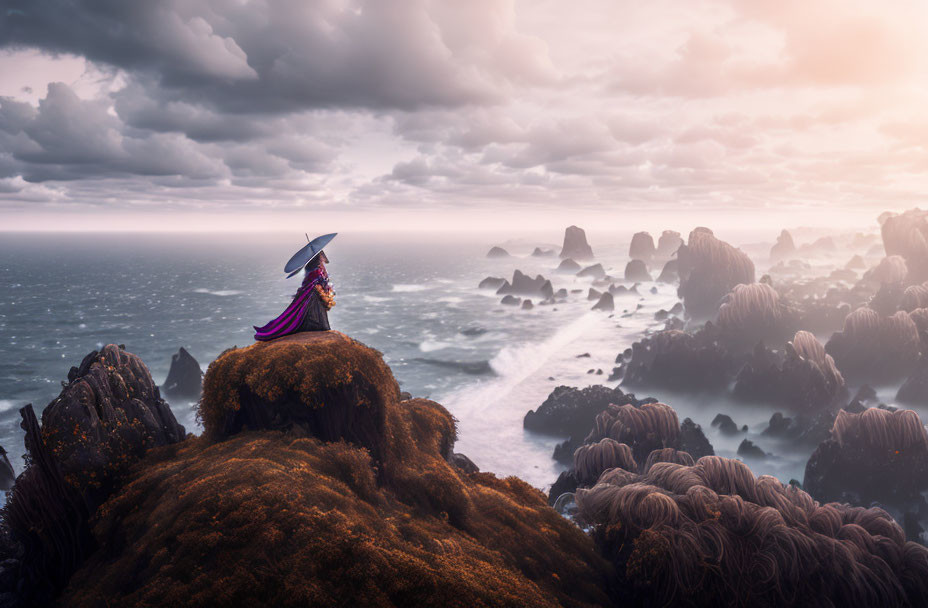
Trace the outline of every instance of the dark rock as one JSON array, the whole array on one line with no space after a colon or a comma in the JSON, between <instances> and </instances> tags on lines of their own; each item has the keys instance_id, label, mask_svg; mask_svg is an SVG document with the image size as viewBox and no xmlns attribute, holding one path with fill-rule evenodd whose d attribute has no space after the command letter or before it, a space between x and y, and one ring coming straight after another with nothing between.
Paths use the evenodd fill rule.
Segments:
<instances>
[{"instance_id":1,"label":"dark rock","mask_svg":"<svg viewBox=\"0 0 928 608\"><path fill-rule=\"evenodd\" d=\"M568 292L566 288L560 288L555 292L554 297L557 299L562 299L567 297L568 296Z\"/></svg>"},{"instance_id":2,"label":"dark rock","mask_svg":"<svg viewBox=\"0 0 928 608\"><path fill-rule=\"evenodd\" d=\"M573 260L568 258L561 261L561 262L555 271L559 273L565 273L574 274L579 271L583 268L578 263Z\"/></svg>"},{"instance_id":3,"label":"dark rock","mask_svg":"<svg viewBox=\"0 0 928 608\"><path fill-rule=\"evenodd\" d=\"M533 309L533 304L531 300L530 299L526 299L522 302L521 307L521 309L525 310L529 310Z\"/></svg>"},{"instance_id":4,"label":"dark rock","mask_svg":"<svg viewBox=\"0 0 928 608\"><path fill-rule=\"evenodd\" d=\"M550 257L555 255L554 250L544 250L539 247L536 247L531 254L532 257Z\"/></svg>"},{"instance_id":5,"label":"dark rock","mask_svg":"<svg viewBox=\"0 0 928 608\"><path fill-rule=\"evenodd\" d=\"M625 270L625 279L629 281L651 281L652 279L649 273L645 262L640 259L633 259L627 263Z\"/></svg>"},{"instance_id":6,"label":"dark rock","mask_svg":"<svg viewBox=\"0 0 928 608\"><path fill-rule=\"evenodd\" d=\"M544 298L553 297L554 292L553 287L549 281L539 274L534 279L516 269L513 275L512 282L503 284L496 292L499 295L510 295L533 296Z\"/></svg>"},{"instance_id":7,"label":"dark rock","mask_svg":"<svg viewBox=\"0 0 928 608\"><path fill-rule=\"evenodd\" d=\"M653 257L656 251L653 239L648 232L638 232L633 235L629 250L629 257L635 259L650 261Z\"/></svg>"},{"instance_id":8,"label":"dark rock","mask_svg":"<svg viewBox=\"0 0 928 608\"><path fill-rule=\"evenodd\" d=\"M549 505L553 505L557 498L566 493L576 491L579 485L579 481L574 471L570 470L561 472L558 478L553 484L549 492L548 501Z\"/></svg>"},{"instance_id":9,"label":"dark rock","mask_svg":"<svg viewBox=\"0 0 928 608\"><path fill-rule=\"evenodd\" d=\"M690 454L695 461L702 457L714 455L714 451L712 445L705 436L700 425L696 424L691 418L685 418L680 427L680 434L679 449Z\"/></svg>"},{"instance_id":10,"label":"dark rock","mask_svg":"<svg viewBox=\"0 0 928 608\"><path fill-rule=\"evenodd\" d=\"M587 241L584 230L576 226L570 226L565 231L565 235L563 245L559 257L564 258L569 258L573 260L584 260L594 258L593 253L591 248Z\"/></svg>"},{"instance_id":11,"label":"dark rock","mask_svg":"<svg viewBox=\"0 0 928 608\"><path fill-rule=\"evenodd\" d=\"M512 295L507 295L502 298L500 302L502 305L513 306L518 306L522 299Z\"/></svg>"},{"instance_id":12,"label":"dark rock","mask_svg":"<svg viewBox=\"0 0 928 608\"><path fill-rule=\"evenodd\" d=\"M737 426L733 421L730 416L720 413L715 416L711 423L711 426L716 427L724 434L731 435L739 433L739 430Z\"/></svg>"},{"instance_id":13,"label":"dark rock","mask_svg":"<svg viewBox=\"0 0 928 608\"><path fill-rule=\"evenodd\" d=\"M497 277L487 277L479 283L478 287L482 289L492 289L496 290L509 282L506 279Z\"/></svg>"},{"instance_id":14,"label":"dark rock","mask_svg":"<svg viewBox=\"0 0 928 608\"><path fill-rule=\"evenodd\" d=\"M576 354L576 358L589 358L591 357L590 353L589 354L588 352L577 355Z\"/></svg>"},{"instance_id":15,"label":"dark rock","mask_svg":"<svg viewBox=\"0 0 928 608\"><path fill-rule=\"evenodd\" d=\"M179 352L172 356L171 364L166 381L161 387L161 392L168 398L195 400L199 398L202 388L203 371L194 357L184 348L180 347Z\"/></svg>"},{"instance_id":16,"label":"dark rock","mask_svg":"<svg viewBox=\"0 0 928 608\"><path fill-rule=\"evenodd\" d=\"M493 246L488 252L486 256L488 258L503 258L510 257L510 254L504 249L497 246Z\"/></svg>"},{"instance_id":17,"label":"dark rock","mask_svg":"<svg viewBox=\"0 0 928 608\"><path fill-rule=\"evenodd\" d=\"M406 391L401 391L399 397L400 401L404 401L409 400L413 398L410 392Z\"/></svg>"},{"instance_id":18,"label":"dark rock","mask_svg":"<svg viewBox=\"0 0 928 608\"><path fill-rule=\"evenodd\" d=\"M586 267L577 273L577 277L591 277L595 278L600 279L606 276L606 274L602 264L599 263Z\"/></svg>"},{"instance_id":19,"label":"dark rock","mask_svg":"<svg viewBox=\"0 0 928 608\"><path fill-rule=\"evenodd\" d=\"M461 471L466 474L475 473L479 472L479 469L475 463L465 455L461 453L452 453L451 457L449 460L450 463Z\"/></svg>"},{"instance_id":20,"label":"dark rock","mask_svg":"<svg viewBox=\"0 0 928 608\"><path fill-rule=\"evenodd\" d=\"M683 390L722 389L727 386L735 372L733 358L713 335L713 331L705 329L693 335L682 331L663 331L641 341L633 343L631 357L626 370L624 383L633 386L649 386Z\"/></svg>"},{"instance_id":21,"label":"dark rock","mask_svg":"<svg viewBox=\"0 0 928 608\"><path fill-rule=\"evenodd\" d=\"M602 292L599 291L591 287L588 291L587 300L591 301L594 300L598 300L602 296Z\"/></svg>"},{"instance_id":22,"label":"dark rock","mask_svg":"<svg viewBox=\"0 0 928 608\"><path fill-rule=\"evenodd\" d=\"M748 439L744 439L738 447L737 454L742 457L754 459L764 459L768 456L764 451Z\"/></svg>"},{"instance_id":23,"label":"dark rock","mask_svg":"<svg viewBox=\"0 0 928 608\"><path fill-rule=\"evenodd\" d=\"M461 330L460 331L461 334L469 337L474 337L482 335L486 333L487 329L480 327L468 327Z\"/></svg>"},{"instance_id":24,"label":"dark rock","mask_svg":"<svg viewBox=\"0 0 928 608\"><path fill-rule=\"evenodd\" d=\"M561 386L556 387L536 410L531 410L525 415L523 423L524 428L533 431L561 437L585 437L593 425L596 416L611 404L639 403L633 394L626 394L618 388L613 389L602 385L595 385L583 389Z\"/></svg>"},{"instance_id":25,"label":"dark rock","mask_svg":"<svg viewBox=\"0 0 928 608\"><path fill-rule=\"evenodd\" d=\"M844 376L853 383L864 382L878 384L891 383L905 379L914 371L921 349L920 336L916 325L907 312L900 311L889 317L882 317L874 310L867 308L858 308L845 319L843 331L833 334L824 348L832 357Z\"/></svg>"},{"instance_id":26,"label":"dark rock","mask_svg":"<svg viewBox=\"0 0 928 608\"><path fill-rule=\"evenodd\" d=\"M8 458L6 450L0 445L0 490L7 491L12 488L15 480L15 475L13 467ZM4 589L1 585L0 589Z\"/></svg>"},{"instance_id":27,"label":"dark rock","mask_svg":"<svg viewBox=\"0 0 928 608\"><path fill-rule=\"evenodd\" d=\"M656 312L655 311L654 318L656 320L666 320L669 316L669 312L665 309L661 309Z\"/></svg>"},{"instance_id":28,"label":"dark rock","mask_svg":"<svg viewBox=\"0 0 928 608\"><path fill-rule=\"evenodd\" d=\"M592 308L592 310L614 311L614 302L612 294L607 292L601 295L599 300Z\"/></svg>"},{"instance_id":29,"label":"dark rock","mask_svg":"<svg viewBox=\"0 0 928 608\"><path fill-rule=\"evenodd\" d=\"M623 364L615 367L613 367L612 371L606 380L609 382L617 381L622 379L624 375L624 362Z\"/></svg>"},{"instance_id":30,"label":"dark rock","mask_svg":"<svg viewBox=\"0 0 928 608\"><path fill-rule=\"evenodd\" d=\"M907 264L908 274L908 282L913 283L928 280L928 237L928 212L916 208L901 214L888 217L881 223L881 233L883 245L886 255L898 255L903 257Z\"/></svg>"},{"instance_id":31,"label":"dark rock","mask_svg":"<svg viewBox=\"0 0 928 608\"><path fill-rule=\"evenodd\" d=\"M768 343L781 343L791 338L799 327L799 313L781 298L777 292L769 285L761 283L746 284L738 285L725 296L718 313L718 326L721 339L728 348L735 351L742 351L750 348L761 341Z\"/></svg>"},{"instance_id":32,"label":"dark rock","mask_svg":"<svg viewBox=\"0 0 928 608\"><path fill-rule=\"evenodd\" d=\"M792 419L783 415L781 412L775 412L770 418L767 429L765 429L761 434L777 437L787 437L793 434L791 426L792 424Z\"/></svg>"},{"instance_id":33,"label":"dark rock","mask_svg":"<svg viewBox=\"0 0 928 608\"><path fill-rule=\"evenodd\" d=\"M682 302L676 302L670 310L670 314L671 313L675 315L679 315L683 313L684 308Z\"/></svg>"},{"instance_id":34,"label":"dark rock","mask_svg":"<svg viewBox=\"0 0 928 608\"><path fill-rule=\"evenodd\" d=\"M675 259L671 259L665 263L659 276L658 277L657 281L663 283L676 283L679 279L679 262Z\"/></svg>"}]
</instances>

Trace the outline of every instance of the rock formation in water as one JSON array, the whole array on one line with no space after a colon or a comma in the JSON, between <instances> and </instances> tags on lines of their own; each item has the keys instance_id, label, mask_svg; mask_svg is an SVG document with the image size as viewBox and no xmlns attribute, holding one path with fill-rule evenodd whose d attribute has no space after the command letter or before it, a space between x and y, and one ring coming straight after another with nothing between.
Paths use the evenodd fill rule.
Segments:
<instances>
[{"instance_id":1,"label":"rock formation in water","mask_svg":"<svg viewBox=\"0 0 928 608\"><path fill-rule=\"evenodd\" d=\"M559 257L562 258L569 258L573 260L586 260L594 257L591 247L587 242L584 230L576 226L570 226L565 231L565 235L563 245Z\"/></svg>"},{"instance_id":2,"label":"rock formation in water","mask_svg":"<svg viewBox=\"0 0 928 608\"><path fill-rule=\"evenodd\" d=\"M624 278L628 281L651 281L652 279L645 263L642 259L632 259L626 265L624 273Z\"/></svg>"},{"instance_id":3,"label":"rock formation in water","mask_svg":"<svg viewBox=\"0 0 928 608\"><path fill-rule=\"evenodd\" d=\"M859 255L855 255L846 263L845 267L846 269L855 270L864 270L867 268L865 260Z\"/></svg>"},{"instance_id":4,"label":"rock formation in water","mask_svg":"<svg viewBox=\"0 0 928 608\"><path fill-rule=\"evenodd\" d=\"M683 243L680 233L672 230L664 230L659 238L656 250L656 255L663 258L669 257L675 254L679 248Z\"/></svg>"},{"instance_id":5,"label":"rock formation in water","mask_svg":"<svg viewBox=\"0 0 928 608\"><path fill-rule=\"evenodd\" d=\"M611 604L604 579L608 570L583 532L546 506L544 495L516 478L499 479L489 473L465 472L453 454L454 418L439 404L420 398L399 402L400 389L379 353L337 332L311 332L228 351L209 365L200 412L206 435L152 455L135 473L133 479L101 508L94 531L100 547L74 576L60 602L66 606L191 605L225 604L256 606L357 605L485 605L542 606Z\"/></svg>"},{"instance_id":6,"label":"rock formation in water","mask_svg":"<svg viewBox=\"0 0 928 608\"><path fill-rule=\"evenodd\" d=\"M562 260L558 267L554 270L559 273L571 274L575 274L582 269L579 263L569 258Z\"/></svg>"},{"instance_id":7,"label":"rock formation in water","mask_svg":"<svg viewBox=\"0 0 928 608\"><path fill-rule=\"evenodd\" d=\"M679 271L678 273L679 264L676 259L668 260L663 267L660 274L657 279L658 282L665 283L676 283L679 279Z\"/></svg>"},{"instance_id":8,"label":"rock formation in water","mask_svg":"<svg viewBox=\"0 0 928 608\"><path fill-rule=\"evenodd\" d=\"M775 262L791 258L796 252L796 247L790 233L786 230L782 230L775 244L771 247L770 254L770 260Z\"/></svg>"},{"instance_id":9,"label":"rock formation in water","mask_svg":"<svg viewBox=\"0 0 928 608\"><path fill-rule=\"evenodd\" d=\"M902 285L905 281L908 274L908 269L906 260L902 257L897 255L884 257L876 266L866 271L862 279L863 282L871 284L877 287L884 284L897 285Z\"/></svg>"},{"instance_id":10,"label":"rock formation in water","mask_svg":"<svg viewBox=\"0 0 928 608\"><path fill-rule=\"evenodd\" d=\"M633 235L629 249L629 258L649 261L654 257L656 250L653 238L648 232L638 232Z\"/></svg>"},{"instance_id":11,"label":"rock formation in water","mask_svg":"<svg viewBox=\"0 0 928 608\"><path fill-rule=\"evenodd\" d=\"M914 540L922 530L918 522L928 520L928 504L922 494L928 490L928 435L917 414L909 409L892 411L878 408L870 408L858 413L840 411L835 421L830 438L820 444L807 462L803 487L817 500L823 502L845 502L855 506L867 506L878 504L889 511L900 523L907 523L907 536Z\"/></svg>"},{"instance_id":12,"label":"rock formation in water","mask_svg":"<svg viewBox=\"0 0 928 608\"><path fill-rule=\"evenodd\" d=\"M928 406L928 358L923 353L911 374L901 386L896 395L896 401L903 404L918 406Z\"/></svg>"},{"instance_id":13,"label":"rock formation in water","mask_svg":"<svg viewBox=\"0 0 928 608\"><path fill-rule=\"evenodd\" d=\"M21 559L14 567L18 593L24 605L46 605L54 593L63 587L72 573L95 547L89 523L98 507L125 482L131 467L151 448L173 444L185 438L184 428L177 423L168 405L162 400L146 366L138 357L111 343L87 355L78 367L73 367L59 396L44 408L41 427L30 405L22 409L28 465L15 483L3 513L3 526L9 530L10 542L21 548ZM0 593L15 591L1 588Z\"/></svg>"},{"instance_id":14,"label":"rock formation in water","mask_svg":"<svg viewBox=\"0 0 928 608\"><path fill-rule=\"evenodd\" d=\"M203 371L194 357L184 348L180 347L179 351L173 355L168 375L164 383L161 387L161 392L168 398L194 400L199 398L202 388Z\"/></svg>"},{"instance_id":15,"label":"rock formation in water","mask_svg":"<svg viewBox=\"0 0 928 608\"><path fill-rule=\"evenodd\" d=\"M652 451L658 449L679 447L680 433L680 424L674 410L665 404L657 402L639 405L629 404L619 405L611 404L596 416L593 427L586 439L586 443L597 442L604 438L610 438L618 442L629 445L636 461L644 462Z\"/></svg>"},{"instance_id":16,"label":"rock formation in water","mask_svg":"<svg viewBox=\"0 0 928 608\"><path fill-rule=\"evenodd\" d=\"M493 246L488 252L486 256L488 258L505 258L510 257L510 254L504 249L498 246Z\"/></svg>"},{"instance_id":17,"label":"rock formation in water","mask_svg":"<svg viewBox=\"0 0 928 608\"><path fill-rule=\"evenodd\" d=\"M882 384L903 380L913 371L921 351L920 338L917 326L907 312L900 311L889 317L882 317L874 310L867 308L859 308L846 317L843 330L834 334L824 348L832 357L845 378L854 383Z\"/></svg>"},{"instance_id":18,"label":"rock formation in water","mask_svg":"<svg viewBox=\"0 0 928 608\"><path fill-rule=\"evenodd\" d=\"M725 298L719 310L717 323L722 339L729 348L740 349L751 347L761 341L769 343L779 343L793 335L799 324L799 313L784 301L770 285L764 283L738 284Z\"/></svg>"},{"instance_id":19,"label":"rock formation in water","mask_svg":"<svg viewBox=\"0 0 928 608\"><path fill-rule=\"evenodd\" d=\"M509 295L532 296L538 297L543 299L553 297L554 291L551 282L543 276L539 274L534 279L523 273L519 270L514 270L513 277L511 283L507 282L497 289L497 295Z\"/></svg>"},{"instance_id":20,"label":"rock formation in water","mask_svg":"<svg viewBox=\"0 0 928 608\"><path fill-rule=\"evenodd\" d=\"M758 478L740 461L708 456L689 466L670 462L655 463L642 474L618 468L607 470L594 487L576 492L579 519L593 526L593 536L601 553L614 562L619 605L650 606L777 606L804 605L919 606L928 601L928 549L906 541L901 528L879 509L860 509L837 504L819 505L806 492L765 475Z\"/></svg>"},{"instance_id":21,"label":"rock formation in water","mask_svg":"<svg viewBox=\"0 0 928 608\"><path fill-rule=\"evenodd\" d=\"M928 280L928 212L916 208L897 215L893 215L885 218L881 225L882 241L886 254L890 256L895 255L902 256L906 260L909 273L909 282L920 282Z\"/></svg>"},{"instance_id":22,"label":"rock formation in water","mask_svg":"<svg viewBox=\"0 0 928 608\"><path fill-rule=\"evenodd\" d=\"M788 408L797 413L809 413L829 408L835 408L846 399L847 393L844 378L837 368L834 361L814 335L805 331L799 331L787 345L782 354L774 353L759 345L747 360L737 376L733 391L735 397L743 401L773 404Z\"/></svg>"},{"instance_id":23,"label":"rock formation in water","mask_svg":"<svg viewBox=\"0 0 928 608\"><path fill-rule=\"evenodd\" d=\"M486 277L479 283L478 288L485 289L490 289L497 290L508 282L505 278L495 277Z\"/></svg>"},{"instance_id":24,"label":"rock formation in water","mask_svg":"<svg viewBox=\"0 0 928 608\"><path fill-rule=\"evenodd\" d=\"M725 387L734 373L734 361L728 351L718 342L717 332L704 330L693 334L677 330L659 332L632 345L632 357L628 363L623 383L630 386L657 387L684 390L719 389Z\"/></svg>"},{"instance_id":25,"label":"rock formation in water","mask_svg":"<svg viewBox=\"0 0 928 608\"><path fill-rule=\"evenodd\" d=\"M592 310L613 311L615 307L614 306L614 299L612 293L606 292L601 295L596 303L592 308Z\"/></svg>"},{"instance_id":26,"label":"rock formation in water","mask_svg":"<svg viewBox=\"0 0 928 608\"><path fill-rule=\"evenodd\" d=\"M595 279L600 279L606 276L606 273L601 263L597 263L584 268L577 273L577 277L591 277Z\"/></svg>"},{"instance_id":27,"label":"rock formation in water","mask_svg":"<svg viewBox=\"0 0 928 608\"><path fill-rule=\"evenodd\" d=\"M689 235L688 243L680 248L678 252L680 283L678 293L683 300L687 311L694 318L714 318L723 297L737 285L753 283L755 277L753 264L746 254L714 236L711 230L704 228L696 228Z\"/></svg>"},{"instance_id":28,"label":"rock formation in water","mask_svg":"<svg viewBox=\"0 0 928 608\"><path fill-rule=\"evenodd\" d=\"M555 255L555 251L550 249L541 249L540 247L536 247L531 254L532 257L551 257Z\"/></svg>"}]
</instances>

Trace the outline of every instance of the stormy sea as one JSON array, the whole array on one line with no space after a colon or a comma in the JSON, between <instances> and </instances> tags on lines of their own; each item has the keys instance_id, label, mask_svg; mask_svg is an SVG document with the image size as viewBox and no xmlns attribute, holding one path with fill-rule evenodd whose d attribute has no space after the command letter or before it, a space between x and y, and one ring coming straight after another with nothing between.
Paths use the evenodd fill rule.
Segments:
<instances>
[{"instance_id":1,"label":"stormy sea","mask_svg":"<svg viewBox=\"0 0 928 608\"><path fill-rule=\"evenodd\" d=\"M632 234L587 232L597 263L631 290L615 294L613 311L594 310L589 292L596 277L558 271L563 232L504 236L340 234L327 250L338 305L330 313L331 326L382 352L405 392L440 402L457 418L459 437L455 450L468 455L481 469L520 477L540 489L548 489L563 468L551 456L559 439L523 429L525 412L538 407L557 386L619 385L620 379L609 379L618 357L635 342L665 327L668 311L679 301L676 282L623 281ZM199 234L16 234L4 234L0 242L0 441L18 474L23 468L23 445L18 408L32 402L39 411L58 395L69 370L89 352L110 343L122 344L147 364L157 384L165 381L173 354L183 345L205 369L225 348L252 344L253 326L266 323L286 307L300 279L284 279L283 264L301 243L302 234L221 235ZM717 394L634 389L639 398L653 396L699 424L719 456L734 457L745 438L764 449L765 458L744 457L756 475L770 474L785 482L801 478L809 454L763 434L775 407L730 403ZM516 269L534 278L539 273L567 294L544 306L536 297L531 309L503 304L495 288L477 287L486 276L510 279ZM769 254L776 232L717 234L747 252L757 263L759 277L770 269ZM849 252L810 249L797 270L819 275L845 267ZM193 402L175 402L171 409L188 431L200 432ZM884 257L873 227L859 244L867 267ZM712 424L718 413L731 415L739 429L735 433ZM896 387L877 388L880 400L892 404ZM504 248L508 257L487 257L493 246ZM661 267L648 269L655 280Z\"/></svg>"}]
</instances>

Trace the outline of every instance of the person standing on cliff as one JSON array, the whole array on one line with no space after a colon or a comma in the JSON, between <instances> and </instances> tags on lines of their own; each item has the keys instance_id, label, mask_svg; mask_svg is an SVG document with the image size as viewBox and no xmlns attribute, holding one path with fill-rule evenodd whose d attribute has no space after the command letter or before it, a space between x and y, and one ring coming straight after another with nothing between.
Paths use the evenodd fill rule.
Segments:
<instances>
[{"instance_id":1,"label":"person standing on cliff","mask_svg":"<svg viewBox=\"0 0 928 608\"><path fill-rule=\"evenodd\" d=\"M330 329L327 312L335 305L334 293L325 265L329 260L322 249L336 234L331 234L316 238L294 255L285 268L285 272L290 272L288 278L295 275L303 268L305 272L302 284L294 296L292 302L282 314L262 327L255 326L255 341L266 341L294 333L306 331L326 331Z\"/></svg>"}]
</instances>

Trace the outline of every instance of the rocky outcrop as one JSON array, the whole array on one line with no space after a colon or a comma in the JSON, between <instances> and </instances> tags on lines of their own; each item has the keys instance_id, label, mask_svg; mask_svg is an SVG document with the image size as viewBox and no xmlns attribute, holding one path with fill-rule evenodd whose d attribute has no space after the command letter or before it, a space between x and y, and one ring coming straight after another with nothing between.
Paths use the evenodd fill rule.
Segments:
<instances>
[{"instance_id":1,"label":"rocky outcrop","mask_svg":"<svg viewBox=\"0 0 928 608\"><path fill-rule=\"evenodd\" d=\"M860 509L838 504L819 504L801 490L768 476L755 477L748 467L739 461L712 456L700 458L693 466L658 462L642 475L616 468L605 472L594 487L576 491L577 518L593 527L593 535L600 553L614 562L619 605L652 606L686 605L699 606L743 606L746 602L759 606L784 606L810 603L823 605L918 606L928 595L928 549L905 541L901 528L879 509Z\"/></svg>"},{"instance_id":2,"label":"rocky outcrop","mask_svg":"<svg viewBox=\"0 0 928 608\"><path fill-rule=\"evenodd\" d=\"M131 467L151 448L173 444L185 438L184 428L177 423L169 407L161 398L147 368L138 357L111 343L87 355L79 366L70 368L68 379L59 396L44 408L41 427L30 404L22 410L28 466L15 482L3 514L3 524L10 532L11 541L22 547L22 559L17 567L18 593L25 605L44 605L55 592L63 587L71 574L94 548L89 522L99 506L124 483Z\"/></svg>"},{"instance_id":3,"label":"rocky outcrop","mask_svg":"<svg viewBox=\"0 0 928 608\"><path fill-rule=\"evenodd\" d=\"M185 349L185 348L181 347L177 353L173 355L167 378L161 388L161 392L169 399L176 399L197 400L202 390L203 371L194 357Z\"/></svg>"},{"instance_id":4,"label":"rocky outcrop","mask_svg":"<svg viewBox=\"0 0 928 608\"><path fill-rule=\"evenodd\" d=\"M875 287L885 284L896 285L902 285L908 274L908 269L906 261L903 257L896 255L885 257L876 266L866 271L862 279L863 282L871 284Z\"/></svg>"},{"instance_id":5,"label":"rocky outcrop","mask_svg":"<svg viewBox=\"0 0 928 608\"><path fill-rule=\"evenodd\" d=\"M561 261L561 262L555 271L559 273L571 274L575 274L581 270L581 265L572 259L568 258Z\"/></svg>"},{"instance_id":6,"label":"rocky outcrop","mask_svg":"<svg viewBox=\"0 0 928 608\"><path fill-rule=\"evenodd\" d=\"M923 354L912 373L901 386L896 395L896 401L903 404L917 406L928 406L928 358Z\"/></svg>"},{"instance_id":7,"label":"rocky outcrop","mask_svg":"<svg viewBox=\"0 0 928 608\"><path fill-rule=\"evenodd\" d=\"M540 247L536 247L531 254L532 257L551 257L555 255L555 251L550 249L541 249Z\"/></svg>"},{"instance_id":8,"label":"rocky outcrop","mask_svg":"<svg viewBox=\"0 0 928 608\"><path fill-rule=\"evenodd\" d=\"M902 310L889 317L882 317L874 310L867 308L858 308L846 318L843 330L834 334L824 348L833 358L838 368L846 378L856 383L882 384L903 380L913 371L921 350L919 332L912 318Z\"/></svg>"},{"instance_id":9,"label":"rocky outcrop","mask_svg":"<svg viewBox=\"0 0 928 608\"><path fill-rule=\"evenodd\" d=\"M928 308L928 282L912 285L906 288L902 294L898 305L900 309L910 313L914 310Z\"/></svg>"},{"instance_id":10,"label":"rocky outcrop","mask_svg":"<svg viewBox=\"0 0 928 608\"><path fill-rule=\"evenodd\" d=\"M846 399L847 393L844 378L837 368L834 361L814 335L805 331L798 331L781 354L772 352L761 345L757 346L737 375L733 393L739 400L772 404L788 408L795 412L804 413L835 408Z\"/></svg>"},{"instance_id":11,"label":"rocky outcrop","mask_svg":"<svg viewBox=\"0 0 928 608\"><path fill-rule=\"evenodd\" d=\"M644 261L640 259L632 259L626 265L624 273L624 278L628 281L651 281L652 278Z\"/></svg>"},{"instance_id":12,"label":"rocky outcrop","mask_svg":"<svg viewBox=\"0 0 928 608\"><path fill-rule=\"evenodd\" d=\"M764 283L738 284L725 298L718 312L718 326L722 339L729 348L740 349L752 346L762 341L769 343L781 343L796 331L799 321L799 313L784 301L770 285Z\"/></svg>"},{"instance_id":13,"label":"rocky outcrop","mask_svg":"<svg viewBox=\"0 0 928 608\"><path fill-rule=\"evenodd\" d=\"M679 274L678 269L679 263L675 258L666 262L662 269L660 274L657 279L658 282L665 283L676 283L679 279Z\"/></svg>"},{"instance_id":14,"label":"rocky outcrop","mask_svg":"<svg viewBox=\"0 0 928 608\"><path fill-rule=\"evenodd\" d=\"M883 244L886 254L890 256L895 255L901 256L906 260L909 273L908 282L920 282L928 280L928 212L916 208L897 215L892 215L884 219L881 226L881 232Z\"/></svg>"},{"instance_id":15,"label":"rocky outcrop","mask_svg":"<svg viewBox=\"0 0 928 608\"><path fill-rule=\"evenodd\" d=\"M590 245L588 244L584 230L576 226L570 226L565 231L565 235L563 245L559 257L562 258L569 258L573 260L585 260L593 258L593 253Z\"/></svg>"},{"instance_id":16,"label":"rocky outcrop","mask_svg":"<svg viewBox=\"0 0 928 608\"><path fill-rule=\"evenodd\" d=\"M679 449L684 452L690 455L693 459L697 460L702 457L714 455L714 449L703 432L701 426L697 424L688 417L681 423Z\"/></svg>"},{"instance_id":17,"label":"rocky outcrop","mask_svg":"<svg viewBox=\"0 0 928 608\"><path fill-rule=\"evenodd\" d=\"M869 506L876 503L889 511L898 521L903 522L908 518L913 524L908 536L914 539L919 530L914 529L916 521L928 519L928 506L922 494L928 490L928 435L917 414L909 410L890 411L878 408L869 408L857 414L841 410L835 420L830 438L820 444L807 463L803 486L815 499L823 502L842 502L857 506Z\"/></svg>"},{"instance_id":18,"label":"rocky outcrop","mask_svg":"<svg viewBox=\"0 0 928 608\"><path fill-rule=\"evenodd\" d=\"M619 405L611 404L596 416L593 427L584 443L595 443L605 438L609 438L629 446L636 461L645 462L649 454L654 450L666 448L678 448L680 444L680 424L674 410L665 404L657 402L639 405L629 404Z\"/></svg>"},{"instance_id":19,"label":"rocky outcrop","mask_svg":"<svg viewBox=\"0 0 928 608\"><path fill-rule=\"evenodd\" d=\"M703 331L693 334L678 330L660 332L633 345L631 358L627 366L623 383L629 386L658 387L685 390L720 389L726 386L734 372L734 361L728 352L718 341L711 331Z\"/></svg>"},{"instance_id":20,"label":"rocky outcrop","mask_svg":"<svg viewBox=\"0 0 928 608\"><path fill-rule=\"evenodd\" d=\"M672 230L664 230L659 238L656 250L656 255L665 258L674 255L683 243L680 233Z\"/></svg>"},{"instance_id":21,"label":"rocky outcrop","mask_svg":"<svg viewBox=\"0 0 928 608\"><path fill-rule=\"evenodd\" d=\"M522 302L521 298L511 295L506 295L500 300L500 304L507 306L518 306Z\"/></svg>"},{"instance_id":22,"label":"rocky outcrop","mask_svg":"<svg viewBox=\"0 0 928 608\"><path fill-rule=\"evenodd\" d=\"M13 467L4 448L0 445L0 490L7 491L12 488L15 480L15 475Z\"/></svg>"},{"instance_id":23,"label":"rocky outcrop","mask_svg":"<svg viewBox=\"0 0 928 608\"><path fill-rule=\"evenodd\" d=\"M770 260L776 262L791 258L796 252L796 247L790 233L786 230L782 230L775 244L771 247L770 254Z\"/></svg>"},{"instance_id":24,"label":"rocky outcrop","mask_svg":"<svg viewBox=\"0 0 928 608\"><path fill-rule=\"evenodd\" d=\"M633 394L626 394L618 388L611 388L600 385L595 385L581 389L561 385L555 388L536 410L530 410L525 416L523 422L524 429L560 437L574 437L580 440L588 434L598 414L611 404L642 403L654 400L638 401Z\"/></svg>"},{"instance_id":25,"label":"rocky outcrop","mask_svg":"<svg viewBox=\"0 0 928 608\"><path fill-rule=\"evenodd\" d=\"M504 249L498 246L493 246L488 252L486 256L488 258L505 258L510 257L510 254Z\"/></svg>"},{"instance_id":26,"label":"rocky outcrop","mask_svg":"<svg viewBox=\"0 0 928 608\"><path fill-rule=\"evenodd\" d=\"M490 289L497 290L508 282L506 279L498 277L486 277L479 283L478 288L485 289Z\"/></svg>"},{"instance_id":27,"label":"rocky outcrop","mask_svg":"<svg viewBox=\"0 0 928 608\"><path fill-rule=\"evenodd\" d=\"M601 263L598 263L584 268L577 273L577 277L591 277L595 279L601 279L607 275Z\"/></svg>"},{"instance_id":28,"label":"rocky outcrop","mask_svg":"<svg viewBox=\"0 0 928 608\"><path fill-rule=\"evenodd\" d=\"M538 297L542 299L553 297L554 291L551 282L541 275L537 275L534 279L523 273L519 270L515 270L512 279L511 283L507 282L498 288L497 295L508 295L531 296Z\"/></svg>"},{"instance_id":29,"label":"rocky outcrop","mask_svg":"<svg viewBox=\"0 0 928 608\"><path fill-rule=\"evenodd\" d=\"M654 257L656 250L653 238L648 232L639 232L634 234L629 247L629 258L649 261Z\"/></svg>"},{"instance_id":30,"label":"rocky outcrop","mask_svg":"<svg viewBox=\"0 0 928 608\"><path fill-rule=\"evenodd\" d=\"M601 294L598 300L591 310L597 310L608 311L610 312L614 310L614 300L613 295L609 292Z\"/></svg>"},{"instance_id":31,"label":"rocky outcrop","mask_svg":"<svg viewBox=\"0 0 928 608\"><path fill-rule=\"evenodd\" d=\"M746 254L715 237L710 229L704 228L696 228L689 235L688 243L680 248L678 252L680 283L678 293L683 300L687 311L694 318L714 318L723 297L739 284L749 284L754 282L754 265Z\"/></svg>"}]
</instances>

